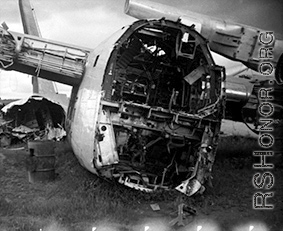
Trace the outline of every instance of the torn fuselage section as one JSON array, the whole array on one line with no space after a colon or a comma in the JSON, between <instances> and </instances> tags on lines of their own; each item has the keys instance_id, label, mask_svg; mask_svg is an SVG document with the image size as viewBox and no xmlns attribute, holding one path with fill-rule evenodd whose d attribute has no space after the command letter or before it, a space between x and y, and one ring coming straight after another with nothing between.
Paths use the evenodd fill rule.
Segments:
<instances>
[{"instance_id":1,"label":"torn fuselage section","mask_svg":"<svg viewBox=\"0 0 283 231\"><path fill-rule=\"evenodd\" d=\"M149 192L159 189L176 189L190 196L200 189L210 176L214 160L221 120L223 116L224 86L225 73L223 69L215 65L205 40L192 28L179 23L161 19L162 20L139 21L133 24L117 42L106 68L103 84L103 95L101 101L95 140L94 157L94 167L98 169L101 174L109 178L116 178L120 183L133 188Z\"/></svg>"},{"instance_id":2,"label":"torn fuselage section","mask_svg":"<svg viewBox=\"0 0 283 231\"><path fill-rule=\"evenodd\" d=\"M62 107L58 104L47 99L43 97L34 95L28 98L16 101L9 104L2 108L2 112L4 113L4 119L11 122L9 124L10 128L9 133L12 137L16 137L20 140L22 140L25 142L29 140L60 140L66 136L66 132L64 129L65 113Z\"/></svg>"}]
</instances>

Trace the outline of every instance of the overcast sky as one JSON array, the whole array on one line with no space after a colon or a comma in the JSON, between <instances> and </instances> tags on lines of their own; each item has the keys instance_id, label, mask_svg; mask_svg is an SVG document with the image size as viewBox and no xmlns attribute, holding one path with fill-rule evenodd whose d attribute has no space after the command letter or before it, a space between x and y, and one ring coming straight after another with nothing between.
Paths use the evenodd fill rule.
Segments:
<instances>
[{"instance_id":1,"label":"overcast sky","mask_svg":"<svg viewBox=\"0 0 283 231\"><path fill-rule=\"evenodd\" d=\"M123 26L132 23L135 19L123 14L124 0L30 0L35 9L42 35L45 38L61 41L86 47L94 48L101 42ZM181 0L154 0L161 3L170 5L224 19L258 27L262 29L275 31L277 33L283 34L283 0ZM14 72L7 72L0 70L0 98L20 98L25 96L31 92L30 78L25 75L20 75ZM0 13L0 23L5 21L11 31L22 32L22 28L18 4L18 0L6 0L4 4L1 4ZM226 62L220 59L220 65L226 65ZM62 91L67 89L59 86Z\"/></svg>"}]
</instances>

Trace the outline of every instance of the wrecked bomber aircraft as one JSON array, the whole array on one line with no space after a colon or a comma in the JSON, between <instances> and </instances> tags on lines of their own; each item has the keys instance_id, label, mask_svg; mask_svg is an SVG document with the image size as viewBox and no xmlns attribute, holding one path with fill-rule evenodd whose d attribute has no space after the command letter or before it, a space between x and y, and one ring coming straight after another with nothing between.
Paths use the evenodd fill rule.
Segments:
<instances>
[{"instance_id":1,"label":"wrecked bomber aircraft","mask_svg":"<svg viewBox=\"0 0 283 231\"><path fill-rule=\"evenodd\" d=\"M210 181L225 103L225 69L216 65L212 57L206 40L199 32L192 23L183 23L181 19L175 20L162 19L140 20L129 26L123 28L103 43L93 50L79 47L0 29L0 53L1 69L14 70L73 86L72 93L66 118L66 127L73 150L81 164L91 172L109 179L115 179L122 184L137 189L150 192L160 189L176 189L189 196L203 191L205 182ZM207 29L224 43L217 43L216 48L228 53L225 55L231 57L239 50L237 58L245 63L254 53L247 53L240 45L228 46L225 42L230 40L229 28L220 35L211 28ZM238 41L247 39L242 33Z\"/></svg>"},{"instance_id":2,"label":"wrecked bomber aircraft","mask_svg":"<svg viewBox=\"0 0 283 231\"><path fill-rule=\"evenodd\" d=\"M67 126L72 146L81 163L89 170L108 178L116 178L120 182L130 187L147 191L153 191L160 188L165 189L176 188L188 195L195 193L210 176L212 168L224 106L224 85L225 73L223 68L216 66L211 55L205 39L191 27L172 21L163 19L159 20L141 20L123 29L106 42L104 50L101 46L96 51L86 51L75 48L85 56L78 56L68 53L68 47L31 36L15 34L4 30L1 31L1 48L5 53L1 58L5 68L33 74L40 69L39 76L54 80L54 75L64 75L58 81L74 85L68 113ZM68 72L64 72L68 65L75 68L72 62L84 69L79 76ZM55 47L67 52L53 51ZM59 60L62 64L61 71L55 68L60 65ZM77 84L79 79L81 83Z\"/></svg>"}]
</instances>

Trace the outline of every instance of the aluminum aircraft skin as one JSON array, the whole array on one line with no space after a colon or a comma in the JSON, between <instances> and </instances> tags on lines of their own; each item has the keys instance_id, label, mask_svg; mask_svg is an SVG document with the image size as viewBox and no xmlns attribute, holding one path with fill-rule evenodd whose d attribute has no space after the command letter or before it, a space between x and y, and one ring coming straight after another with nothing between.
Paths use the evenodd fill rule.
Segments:
<instances>
[{"instance_id":1,"label":"aluminum aircraft skin","mask_svg":"<svg viewBox=\"0 0 283 231\"><path fill-rule=\"evenodd\" d=\"M126 0L125 9L126 13L141 19L129 26L124 27L94 49L89 49L48 40L33 35L21 34L0 29L0 53L1 69L14 70L33 75L49 80L73 86L66 119L66 131L75 155L83 166L91 172L109 179L114 179L129 187L149 192L161 189L167 190L175 189L189 196L204 190L206 184L210 182L220 130L225 108L225 97L228 96L227 102L236 102L240 105L247 102L252 94L252 87L243 86L241 81L230 84L231 88L225 87L225 68L216 65L212 57L210 49L231 59L239 61L257 71L259 64L257 51L260 47L257 41L260 29L238 24L232 24L148 1ZM281 83L283 45L281 40L277 40L271 45L274 50L272 62L276 70L276 80ZM20 0L20 3L29 7L29 0ZM26 19L26 26L30 25Z\"/></svg>"}]
</instances>

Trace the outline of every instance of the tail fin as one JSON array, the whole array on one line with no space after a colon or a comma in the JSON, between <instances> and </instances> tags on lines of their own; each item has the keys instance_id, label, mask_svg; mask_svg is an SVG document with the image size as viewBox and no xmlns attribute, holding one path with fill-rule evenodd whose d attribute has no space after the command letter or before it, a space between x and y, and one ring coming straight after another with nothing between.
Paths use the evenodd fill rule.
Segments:
<instances>
[{"instance_id":1,"label":"tail fin","mask_svg":"<svg viewBox=\"0 0 283 231\"><path fill-rule=\"evenodd\" d=\"M64 94L58 94L55 88L56 85L51 81L40 78L36 77L38 76L33 76L32 78L33 92L35 94L40 94L40 95L61 105L65 111L66 113L69 101L66 95ZM35 12L33 8L30 3L30 0L19 0L19 5L22 22L24 30L25 33L28 34L36 36L41 37L41 33L38 24L35 14Z\"/></svg>"},{"instance_id":2,"label":"tail fin","mask_svg":"<svg viewBox=\"0 0 283 231\"><path fill-rule=\"evenodd\" d=\"M24 33L36 36L41 37L41 33L38 24L35 14L34 10L29 1L30 0L19 0L19 5L22 22L24 30Z\"/></svg>"},{"instance_id":3,"label":"tail fin","mask_svg":"<svg viewBox=\"0 0 283 231\"><path fill-rule=\"evenodd\" d=\"M24 33L36 36L41 37L41 33L39 28L34 9L31 5L29 0L19 0L19 7L23 26L24 32ZM54 83L51 81L43 79L41 79L35 76L32 77L33 93L40 94L46 94L47 96L50 94L56 94Z\"/></svg>"}]
</instances>

